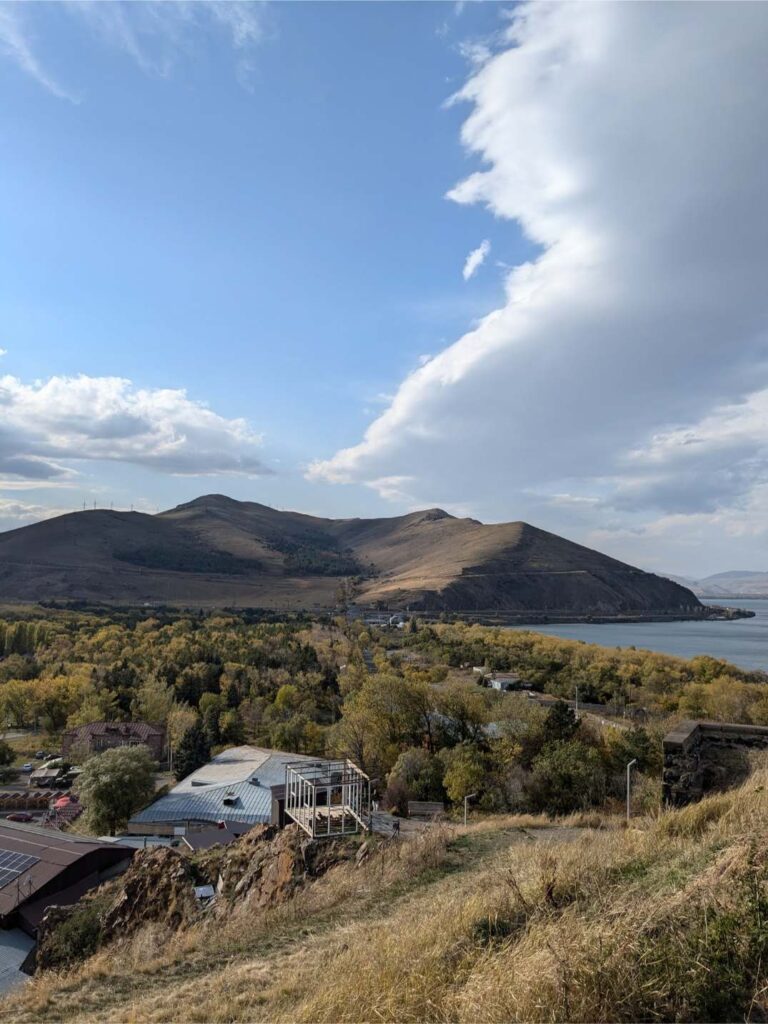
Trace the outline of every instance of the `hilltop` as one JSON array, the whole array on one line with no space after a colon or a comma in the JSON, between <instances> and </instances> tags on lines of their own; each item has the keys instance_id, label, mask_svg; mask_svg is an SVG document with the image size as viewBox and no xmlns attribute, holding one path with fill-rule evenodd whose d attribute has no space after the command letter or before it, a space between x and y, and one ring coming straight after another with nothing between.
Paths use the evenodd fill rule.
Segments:
<instances>
[{"instance_id":1,"label":"hilltop","mask_svg":"<svg viewBox=\"0 0 768 1024\"><path fill-rule=\"evenodd\" d=\"M702 607L691 591L674 582L641 570L523 522L485 525L471 518L457 518L438 508L386 519L326 519L211 494L156 515L104 510L76 512L0 534L0 599L7 601L71 600L121 604L160 603L173 605L327 609L337 605L340 581L354 580L352 595L356 603L426 611L491 611L583 616L696 615Z\"/></svg>"}]
</instances>

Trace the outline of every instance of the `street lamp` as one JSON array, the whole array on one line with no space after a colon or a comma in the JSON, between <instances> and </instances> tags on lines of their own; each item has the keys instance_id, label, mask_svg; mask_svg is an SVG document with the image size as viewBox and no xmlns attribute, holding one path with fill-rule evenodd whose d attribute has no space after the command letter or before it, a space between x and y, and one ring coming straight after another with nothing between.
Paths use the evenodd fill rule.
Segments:
<instances>
[{"instance_id":1,"label":"street lamp","mask_svg":"<svg viewBox=\"0 0 768 1024\"><path fill-rule=\"evenodd\" d=\"M633 758L626 766L626 818L628 822L631 815L631 808L630 799L631 793L630 789L631 783L631 769L637 762L637 758Z\"/></svg>"},{"instance_id":2,"label":"street lamp","mask_svg":"<svg viewBox=\"0 0 768 1024\"><path fill-rule=\"evenodd\" d=\"M464 826L467 827L468 809L468 802L472 799L477 798L477 793L473 793L465 796L464 801Z\"/></svg>"}]
</instances>

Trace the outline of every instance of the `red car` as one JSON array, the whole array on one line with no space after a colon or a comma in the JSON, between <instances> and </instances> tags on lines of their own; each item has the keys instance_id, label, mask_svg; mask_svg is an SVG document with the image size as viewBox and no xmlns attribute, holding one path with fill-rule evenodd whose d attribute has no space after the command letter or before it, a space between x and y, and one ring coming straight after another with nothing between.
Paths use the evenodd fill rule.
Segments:
<instances>
[{"instance_id":1,"label":"red car","mask_svg":"<svg viewBox=\"0 0 768 1024\"><path fill-rule=\"evenodd\" d=\"M19 811L21 812L16 812L6 815L6 819L14 822L31 823L34 819L30 813Z\"/></svg>"}]
</instances>

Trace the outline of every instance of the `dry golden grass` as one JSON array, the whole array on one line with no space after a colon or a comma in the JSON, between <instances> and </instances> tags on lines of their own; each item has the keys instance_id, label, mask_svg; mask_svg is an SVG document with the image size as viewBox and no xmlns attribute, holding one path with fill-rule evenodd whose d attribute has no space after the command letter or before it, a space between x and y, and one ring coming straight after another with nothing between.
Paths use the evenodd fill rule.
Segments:
<instances>
[{"instance_id":1,"label":"dry golden grass","mask_svg":"<svg viewBox=\"0 0 768 1024\"><path fill-rule=\"evenodd\" d=\"M768 1008L762 962L768 963L768 942L763 915L768 916L768 774L761 770L740 790L622 828L617 821L560 821L544 829L540 820L509 817L483 821L464 829L435 829L419 842L391 845L358 868L346 864L307 888L288 904L256 915L246 905L229 919L205 922L175 936L149 928L124 945L101 953L69 976L42 976L0 1008L3 1021L60 1020L99 1021L444 1022L765 1019Z\"/></svg>"}]
</instances>

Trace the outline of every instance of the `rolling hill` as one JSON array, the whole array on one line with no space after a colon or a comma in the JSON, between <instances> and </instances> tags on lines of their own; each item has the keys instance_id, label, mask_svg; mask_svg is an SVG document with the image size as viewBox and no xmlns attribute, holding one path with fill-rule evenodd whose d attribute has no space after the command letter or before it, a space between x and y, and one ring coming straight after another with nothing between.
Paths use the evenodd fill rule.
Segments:
<instances>
[{"instance_id":1,"label":"rolling hill","mask_svg":"<svg viewBox=\"0 0 768 1024\"><path fill-rule=\"evenodd\" d=\"M702 607L690 590L522 522L488 525L433 509L390 518L331 520L240 501L211 494L156 515L100 510L77 512L0 534L0 601L71 600L119 604L158 603L186 606L229 606L286 609L334 607L342 580L353 580L356 603L426 611L488 611L575 615L696 615Z\"/></svg>"},{"instance_id":2,"label":"rolling hill","mask_svg":"<svg viewBox=\"0 0 768 1024\"><path fill-rule=\"evenodd\" d=\"M722 572L697 580L689 580L676 577L669 577L686 586L700 597L709 598L764 598L768 596L768 572L742 570Z\"/></svg>"}]
</instances>

